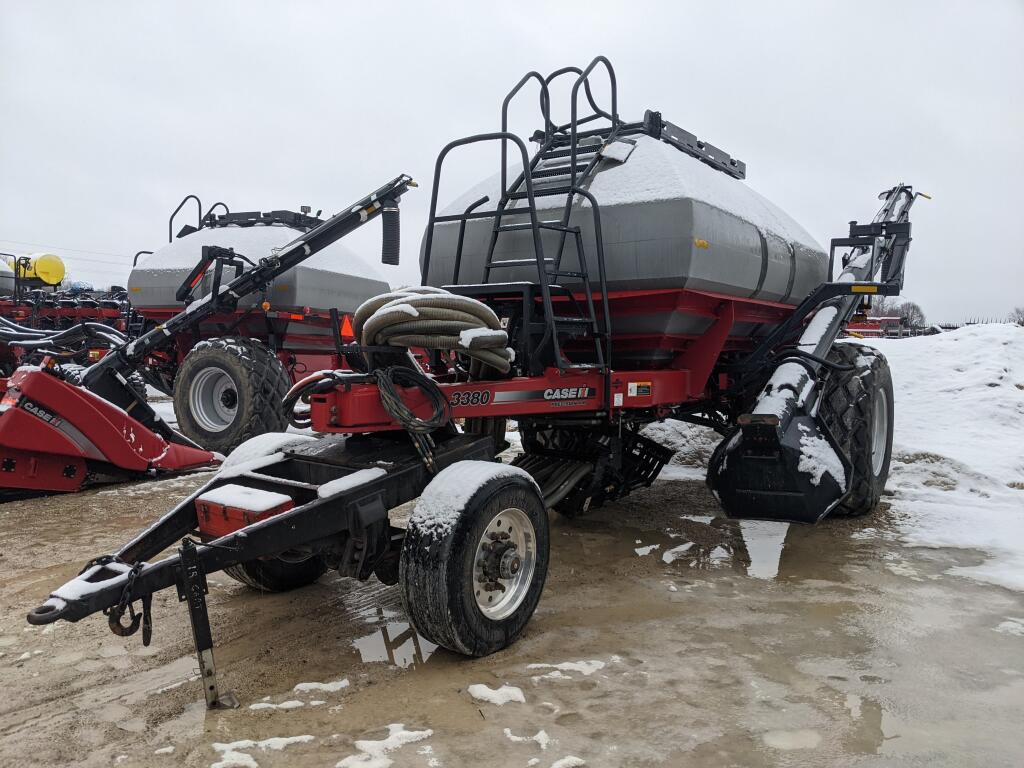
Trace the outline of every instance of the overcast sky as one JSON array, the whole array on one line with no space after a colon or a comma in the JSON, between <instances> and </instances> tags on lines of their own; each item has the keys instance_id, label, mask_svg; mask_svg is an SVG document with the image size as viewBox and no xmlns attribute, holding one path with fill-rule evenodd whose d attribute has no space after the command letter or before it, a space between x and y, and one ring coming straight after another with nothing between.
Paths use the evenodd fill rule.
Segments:
<instances>
[{"instance_id":1,"label":"overcast sky","mask_svg":"<svg viewBox=\"0 0 1024 768\"><path fill-rule=\"evenodd\" d=\"M621 114L632 121L648 107L748 163L748 184L793 215L822 243L845 233L849 219L870 220L879 191L901 180L935 197L917 205L905 295L920 302L933 322L1003 314L1024 303L1024 1L930 2L562 2L551 8L531 3L288 3L0 2L0 251L54 251L67 259L72 276L105 284L125 281L132 253L165 243L167 215L187 192L243 210L312 206L332 213L403 171L424 185L403 199L404 266L387 271L394 285L412 280L436 153L447 141L466 134L498 129L501 97L526 70L585 64L596 54L607 55L617 69ZM441 192L444 200L497 169L493 153L463 157ZM359 232L349 245L373 253L379 226ZM525 134L537 127L526 99L515 127Z\"/></svg>"}]
</instances>

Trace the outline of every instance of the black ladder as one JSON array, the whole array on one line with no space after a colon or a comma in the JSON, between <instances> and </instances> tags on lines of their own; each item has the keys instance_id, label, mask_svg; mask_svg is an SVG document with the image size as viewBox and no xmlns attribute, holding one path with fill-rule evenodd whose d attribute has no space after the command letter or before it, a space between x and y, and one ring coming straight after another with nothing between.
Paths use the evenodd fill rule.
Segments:
<instances>
[{"instance_id":1,"label":"black ladder","mask_svg":"<svg viewBox=\"0 0 1024 768\"><path fill-rule=\"evenodd\" d=\"M550 344L554 365L559 369L598 369L610 376L610 314L598 201L583 187L602 161L601 149L617 137L624 123L618 118L616 83L613 68L605 57L596 57L585 70L570 66L553 72L545 78L533 71L524 76L505 98L502 108L502 129L500 133L483 134L452 142L441 151L435 169L434 190L426 238L423 277L427 276L434 225L447 221L461 222L453 282L457 284L466 221L492 217L493 225L485 263L484 284L490 284L493 270L535 266L543 310L543 322L524 317L524 331L530 336L539 333L542 339L531 348L535 353ZM476 200L463 214L436 217L436 198L441 165L448 152L459 145L494 140L502 142L501 197L495 210L477 213L476 209L489 199ZM531 138L541 146L530 159L523 140L508 131L508 107L513 98L531 80L538 80L544 128ZM569 224L577 196L589 201L593 217L601 316L596 311L593 286L580 227ZM559 127L551 122L549 85L555 78L568 74L577 76L572 89L571 121ZM501 233L527 230L533 234L534 258L495 260L495 250ZM573 364L562 352L561 336L570 338L591 337L595 347L595 363ZM604 111L595 104L588 77L599 64L605 66L610 80L611 112ZM543 197L562 197L565 201L559 217L541 221L538 217L536 199ZM506 149L510 141L518 147L523 169L509 185ZM541 231L559 232L557 248L552 258L544 255ZM576 266L570 269L562 264L568 238L575 244ZM579 91L582 87L593 113L580 119L578 115ZM581 302L561 280L579 281L586 298ZM577 315L556 314L553 296L565 299L557 303L572 306ZM610 124L582 132L579 126L604 118Z\"/></svg>"}]
</instances>

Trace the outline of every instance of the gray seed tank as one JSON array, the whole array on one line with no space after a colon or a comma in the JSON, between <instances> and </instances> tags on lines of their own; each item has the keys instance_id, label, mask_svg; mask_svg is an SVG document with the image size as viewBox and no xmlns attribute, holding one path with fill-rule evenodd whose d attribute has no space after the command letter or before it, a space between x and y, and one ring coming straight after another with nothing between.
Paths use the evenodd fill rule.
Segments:
<instances>
[{"instance_id":1,"label":"gray seed tank","mask_svg":"<svg viewBox=\"0 0 1024 768\"><path fill-rule=\"evenodd\" d=\"M700 335L712 320L675 311L617 317L616 298L633 291L683 289L795 305L826 278L827 257L821 246L793 219L740 180L714 168L661 139L642 133L606 145L601 162L584 185L596 198L600 207L614 334ZM482 283L493 221L489 218L467 221L458 284ZM436 225L427 285L451 284L459 231L457 221ZM530 231L502 232L493 256L494 262L535 258ZM486 194L490 199L480 210L494 209L501 197L500 176L495 175L454 201L442 214L459 214ZM596 285L593 226L589 203L577 201L569 223L582 228L592 284ZM537 281L536 267L524 266L493 271L488 282ZM540 221L561 219L565 196L537 197ZM566 176L535 176L535 191L566 184ZM557 253L558 232L541 231L546 258ZM732 336L754 335L764 329L738 322ZM575 248L567 245L561 268L572 270L576 264ZM570 159L543 160L537 170L553 170ZM526 208L526 200L511 202L509 210ZM634 362L648 365L656 361L641 354ZM510 181L520 172L509 168ZM528 221L522 216L504 221Z\"/></svg>"},{"instance_id":2,"label":"gray seed tank","mask_svg":"<svg viewBox=\"0 0 1024 768\"><path fill-rule=\"evenodd\" d=\"M130 275L128 285L130 301L136 310L181 310L182 304L175 300L175 292L200 260L202 245L215 245L232 249L255 262L303 234L302 230L279 224L267 225L205 227L175 240L141 259ZM389 291L389 286L377 268L338 242L272 282L268 297L273 307L278 310L301 312L306 308L324 310L335 308L350 313L368 298ZM212 269L193 293L195 298L207 295L212 287ZM244 309L260 301L259 296L248 296L239 301L239 308ZM225 274L224 282L234 276Z\"/></svg>"}]
</instances>

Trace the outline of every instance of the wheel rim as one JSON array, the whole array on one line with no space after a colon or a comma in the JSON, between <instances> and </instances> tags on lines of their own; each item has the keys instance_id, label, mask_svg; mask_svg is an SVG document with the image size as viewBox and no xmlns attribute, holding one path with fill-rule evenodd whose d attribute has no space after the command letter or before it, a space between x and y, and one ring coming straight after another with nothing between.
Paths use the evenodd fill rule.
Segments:
<instances>
[{"instance_id":1,"label":"wheel rim","mask_svg":"<svg viewBox=\"0 0 1024 768\"><path fill-rule=\"evenodd\" d=\"M233 422L237 413L238 398L235 383L226 371L220 368L212 367L201 371L192 382L189 391L189 405L192 416L200 427L209 432L220 432L228 428Z\"/></svg>"},{"instance_id":2,"label":"wheel rim","mask_svg":"<svg viewBox=\"0 0 1024 768\"><path fill-rule=\"evenodd\" d=\"M497 621L508 617L522 604L531 586L536 564L537 545L534 526L524 511L513 507L504 510L493 518L478 541L474 560L473 587L477 606L486 618Z\"/></svg>"},{"instance_id":3,"label":"wheel rim","mask_svg":"<svg viewBox=\"0 0 1024 768\"><path fill-rule=\"evenodd\" d=\"M888 441L888 413L889 409L887 395L884 390L879 390L876 395L873 412L872 435L872 469L875 476L880 476L883 467Z\"/></svg>"}]
</instances>

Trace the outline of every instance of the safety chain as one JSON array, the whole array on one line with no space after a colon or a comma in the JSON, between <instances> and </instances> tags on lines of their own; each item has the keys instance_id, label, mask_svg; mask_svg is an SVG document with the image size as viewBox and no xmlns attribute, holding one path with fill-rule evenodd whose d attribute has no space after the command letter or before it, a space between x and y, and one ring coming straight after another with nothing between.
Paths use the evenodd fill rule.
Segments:
<instances>
[{"instance_id":1,"label":"safety chain","mask_svg":"<svg viewBox=\"0 0 1024 768\"><path fill-rule=\"evenodd\" d=\"M152 634L152 623L151 612L152 594L147 594L140 598L142 609L141 613L136 613L133 602L132 591L136 579L143 568L145 563L140 562L134 564L128 572L125 586L117 604L103 609L103 614L108 617L108 626L115 635L124 637L134 635L142 626L143 632L143 646L149 646ZM124 562L115 556L105 556L91 561L86 567L93 564L104 565L114 562ZM126 611L130 618L128 625L123 625L121 621Z\"/></svg>"}]
</instances>

